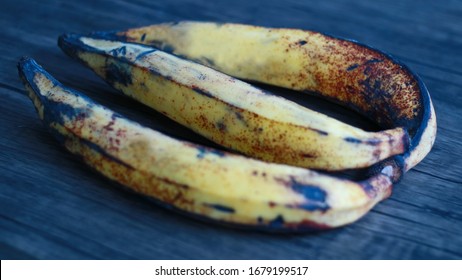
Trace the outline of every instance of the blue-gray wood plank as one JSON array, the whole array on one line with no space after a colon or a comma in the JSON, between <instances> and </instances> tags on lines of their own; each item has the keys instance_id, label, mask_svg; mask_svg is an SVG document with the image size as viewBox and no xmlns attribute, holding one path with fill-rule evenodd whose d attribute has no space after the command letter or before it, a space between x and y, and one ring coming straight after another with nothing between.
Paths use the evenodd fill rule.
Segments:
<instances>
[{"instance_id":1,"label":"blue-gray wood plank","mask_svg":"<svg viewBox=\"0 0 462 280\"><path fill-rule=\"evenodd\" d=\"M367 1L318 0L312 1L239 1L207 0L57 1L2 0L0 12L0 114L0 258L77 259L323 259L462 259L462 140L461 110L462 102L462 1L448 1ZM42 126L17 76L16 63L23 54L33 57L61 81L88 94L102 103L144 124L182 138L208 143L203 139L146 108L120 96L86 69L61 53L56 44L57 36L64 32L87 32L97 30L112 30L178 20L195 20L245 23L268 26L309 29L358 40L388 52L402 60L423 77L432 95L438 119L438 136L432 152L395 187L392 197L380 204L360 221L347 227L317 234L275 235L229 229L194 221L158 207L148 200L118 188L79 162L58 145ZM342 119L343 110L304 96L301 103L325 110Z\"/></svg>"}]
</instances>

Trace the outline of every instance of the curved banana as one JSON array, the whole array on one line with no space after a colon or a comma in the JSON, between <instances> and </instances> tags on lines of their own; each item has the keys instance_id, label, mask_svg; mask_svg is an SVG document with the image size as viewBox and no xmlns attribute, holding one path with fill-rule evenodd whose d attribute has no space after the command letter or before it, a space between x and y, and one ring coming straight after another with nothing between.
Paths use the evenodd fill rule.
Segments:
<instances>
[{"instance_id":1,"label":"curved banana","mask_svg":"<svg viewBox=\"0 0 462 280\"><path fill-rule=\"evenodd\" d=\"M44 124L67 149L109 179L116 181L140 193L154 198L165 206L192 214L197 217L243 227L254 227L267 230L289 231L323 229L345 225L358 219L377 203L390 195L392 166L387 166L368 180L356 182L331 177L301 168L259 161L182 141L176 140L153 130L141 126L95 103L83 95L60 84L31 59L25 58L18 63L19 74L38 113Z\"/></svg>"},{"instance_id":2,"label":"curved banana","mask_svg":"<svg viewBox=\"0 0 462 280\"><path fill-rule=\"evenodd\" d=\"M428 91L420 78L405 66L383 52L351 40L340 39L316 32L292 29L267 28L247 25L198 22L179 22L136 28L114 33L97 33L100 37L152 45L163 50L182 56L236 77L257 81L301 91L307 91L354 109L385 127L404 127L411 135L411 145L404 155L395 157L396 164L403 164L403 171L409 170L423 159L432 148L436 135L436 117Z\"/></svg>"},{"instance_id":3,"label":"curved banana","mask_svg":"<svg viewBox=\"0 0 462 280\"><path fill-rule=\"evenodd\" d=\"M391 156L403 153L409 147L408 133L402 127L379 132L367 132L351 126L282 98L268 93L210 68L174 56L147 46L99 38L97 33L89 37L76 35L62 35L59 40L60 47L68 54L78 59L93 70L110 84L121 91L217 143L251 156L268 161L326 170L338 170L365 167L370 166Z\"/></svg>"}]
</instances>

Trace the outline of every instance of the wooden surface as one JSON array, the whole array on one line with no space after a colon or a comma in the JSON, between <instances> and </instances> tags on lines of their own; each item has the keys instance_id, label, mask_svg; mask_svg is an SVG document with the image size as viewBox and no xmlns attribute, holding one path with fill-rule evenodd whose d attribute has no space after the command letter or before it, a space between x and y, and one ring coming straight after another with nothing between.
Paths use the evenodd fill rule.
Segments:
<instances>
[{"instance_id":1,"label":"wooden surface","mask_svg":"<svg viewBox=\"0 0 462 280\"><path fill-rule=\"evenodd\" d=\"M0 46L0 258L79 259L250 259L370 259L441 259L462 258L462 123L462 1L367 1L269 1L144 0L122 1L49 1L1 0L0 17L1 31ZM432 152L395 187L392 197L379 205L357 223L343 228L317 234L276 235L234 230L197 222L158 207L150 201L116 187L74 158L54 141L41 124L17 76L16 63L23 54L33 57L63 83L86 93L91 97L117 111L146 125L179 137L204 143L208 142L135 102L114 94L113 90L89 71L63 54L56 45L57 36L64 32L89 32L95 30L111 30L177 20L201 20L245 23L268 26L309 29L354 39L381 49L397 57L422 76L433 98L438 122L438 136ZM281 91L289 97L341 119L367 127L369 123L346 111L312 98Z\"/></svg>"}]
</instances>

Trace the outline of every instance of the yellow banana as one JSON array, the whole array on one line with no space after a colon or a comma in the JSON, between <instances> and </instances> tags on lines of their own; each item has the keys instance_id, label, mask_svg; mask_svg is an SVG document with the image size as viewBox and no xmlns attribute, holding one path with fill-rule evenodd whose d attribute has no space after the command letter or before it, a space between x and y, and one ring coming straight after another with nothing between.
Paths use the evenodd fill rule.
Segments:
<instances>
[{"instance_id":1,"label":"yellow banana","mask_svg":"<svg viewBox=\"0 0 462 280\"><path fill-rule=\"evenodd\" d=\"M198 217L238 226L259 228L269 230L285 231L323 229L345 225L358 219L377 203L391 194L391 176L394 172L394 165L385 165L368 180L356 182L335 178L305 169L279 164L264 162L173 139L156 131L143 127L95 103L80 93L63 86L46 72L31 59L25 58L18 63L19 74L38 113L44 124L67 150L80 157L87 164L108 178L118 182L140 193L154 198L165 206L186 212Z\"/></svg>"},{"instance_id":2,"label":"yellow banana","mask_svg":"<svg viewBox=\"0 0 462 280\"><path fill-rule=\"evenodd\" d=\"M424 158L432 148L436 134L436 117L428 91L417 75L390 56L371 47L349 40L341 39L315 32L302 30L270 28L237 24L224 24L197 22L179 22L136 28L114 33L99 33L94 35L112 40L120 40L151 45L158 48L195 61L236 77L284 87L300 91L307 91L349 107L359 112L385 127L403 127L409 132L411 139L410 149L405 152L403 156L395 157L396 162L404 161L404 171L409 170ZM307 166L324 167L308 162Z\"/></svg>"},{"instance_id":3,"label":"yellow banana","mask_svg":"<svg viewBox=\"0 0 462 280\"><path fill-rule=\"evenodd\" d=\"M326 170L337 170L366 167L407 150L409 143L407 131L400 127L379 132L369 132L356 128L277 96L273 95L212 69L190 61L185 60L147 46L111 40L110 36L101 33L88 36L64 35L59 38L59 46L68 54L78 59L117 89L134 98L217 143L250 156L268 161ZM259 70L262 65L258 60L267 58L269 53L249 61L248 69ZM185 39L175 38L183 33L179 32L171 36L172 41L188 45L189 36L185 33ZM302 67L303 63L290 54L287 57L293 68ZM240 52L247 52L246 47L232 52L228 59L240 60ZM145 41L152 43L157 33L146 35ZM229 67L242 67L233 63ZM228 56L225 48L223 56ZM196 38L201 39L205 32ZM216 59L213 51L211 58ZM257 76L245 76L252 79ZM190 46L198 48L194 43ZM171 38L167 36L159 39Z\"/></svg>"}]
</instances>

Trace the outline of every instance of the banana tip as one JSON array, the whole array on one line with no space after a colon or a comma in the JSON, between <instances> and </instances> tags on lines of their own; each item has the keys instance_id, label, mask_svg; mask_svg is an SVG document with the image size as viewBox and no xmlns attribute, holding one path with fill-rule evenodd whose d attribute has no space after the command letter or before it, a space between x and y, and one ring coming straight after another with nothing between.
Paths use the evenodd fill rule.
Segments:
<instances>
[{"instance_id":1,"label":"banana tip","mask_svg":"<svg viewBox=\"0 0 462 280\"><path fill-rule=\"evenodd\" d=\"M18 72L18 73L20 77L23 81L31 81L34 75L40 67L36 62L35 60L27 56L22 56L24 57L21 57L17 64Z\"/></svg>"},{"instance_id":2,"label":"banana tip","mask_svg":"<svg viewBox=\"0 0 462 280\"><path fill-rule=\"evenodd\" d=\"M85 35L70 33L64 33L58 37L58 45L62 50L65 53L71 57L79 59L79 52L101 53L101 50L100 50L89 45L82 41L83 38L88 38L100 40L106 40L110 41L119 40L117 41L124 40L125 36L121 36L116 32L95 32Z\"/></svg>"},{"instance_id":3,"label":"banana tip","mask_svg":"<svg viewBox=\"0 0 462 280\"><path fill-rule=\"evenodd\" d=\"M90 38L95 39L113 41L126 41L127 37L121 32L114 31L110 31L104 32L99 31L97 32L92 32L85 35L78 34L72 33L64 33L58 37L58 45L61 49L65 50L88 47L81 40L82 37Z\"/></svg>"},{"instance_id":4,"label":"banana tip","mask_svg":"<svg viewBox=\"0 0 462 280\"><path fill-rule=\"evenodd\" d=\"M82 43L79 38L82 37L76 34L68 33L67 33L60 35L58 38L58 46L68 55L72 57L76 57L76 52L77 50L82 48L83 43Z\"/></svg>"},{"instance_id":5,"label":"banana tip","mask_svg":"<svg viewBox=\"0 0 462 280\"><path fill-rule=\"evenodd\" d=\"M17 68L18 66L18 72L19 76L24 84L30 86L37 97L42 98L42 94L40 94L41 90L39 88L35 79L37 74L40 74L48 80L54 84L58 84L60 83L56 80L46 71L32 58L24 56L18 61Z\"/></svg>"}]
</instances>

